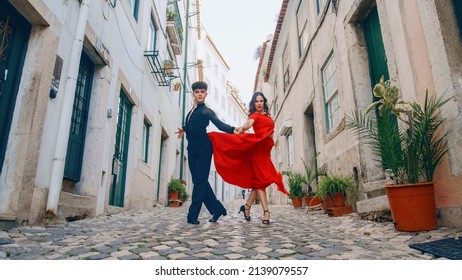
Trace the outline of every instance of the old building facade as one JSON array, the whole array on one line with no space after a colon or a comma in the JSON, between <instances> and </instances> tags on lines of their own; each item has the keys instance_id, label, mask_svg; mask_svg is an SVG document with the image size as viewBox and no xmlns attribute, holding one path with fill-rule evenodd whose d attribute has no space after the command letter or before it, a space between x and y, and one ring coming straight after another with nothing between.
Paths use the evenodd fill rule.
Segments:
<instances>
[{"instance_id":1,"label":"old building facade","mask_svg":"<svg viewBox=\"0 0 462 280\"><path fill-rule=\"evenodd\" d=\"M460 149L462 138L462 66L462 8L458 1L445 0L435 1L331 0L284 0L272 41L263 43L264 52L261 57L263 65L256 75L256 89L269 86L272 103L272 112L276 122L275 150L273 158L281 170L303 171L303 160L308 162L317 154L317 166L326 166L329 172L354 178L357 188L347 199L358 212L380 211L388 207L383 185L387 180L382 168L373 160L371 151L361 140L345 127L345 115L356 108L365 109L372 101L371 87L383 76L399 86L404 99L423 102L426 88L431 94L453 96L442 113L446 119L445 129L450 130L449 139L450 151L438 168L435 175L435 195L440 224L455 227L462 227L462 170L461 166L462 156ZM278 194L272 194L272 201L282 200Z\"/></svg>"},{"instance_id":2,"label":"old building facade","mask_svg":"<svg viewBox=\"0 0 462 280\"><path fill-rule=\"evenodd\" d=\"M191 195L192 187L187 160L187 139L178 139L176 133L186 114L193 104L190 84L198 80L207 79L213 86L220 85L216 93L226 99L226 110L222 116L235 124L241 122L243 110L238 97L228 93L226 71L220 71L219 79L211 78L216 74L197 62L200 57L219 56L220 70L228 69L217 48L210 48L211 43L200 36L201 28L190 28L200 23L199 1L160 1L123 0L91 1L87 0L57 1L11 1L0 1L0 70L1 74L0 115L1 130L0 153L0 228L20 224L32 224L41 222L48 218L76 219L134 208L151 208L158 204L168 205L167 183L172 178L183 178L187 183L187 190ZM216 192L223 193L221 200L234 198L234 187L211 180Z\"/></svg>"},{"instance_id":3,"label":"old building facade","mask_svg":"<svg viewBox=\"0 0 462 280\"><path fill-rule=\"evenodd\" d=\"M47 217L80 217L100 215L111 207L115 209L148 208L158 203L165 203L167 198L166 183L177 171L180 145L174 132L181 124L181 98L172 91L172 79L180 76L176 68L172 74L167 74L161 62L165 60L174 61L174 65L181 65L182 37L170 28L166 13L167 3L163 1L1 1L2 38L8 38L2 41L2 71L9 73L2 94L1 106L7 109L7 115L2 115L2 154L0 180L0 220L21 223L36 223ZM169 5L176 10L179 19L184 8L175 3Z\"/></svg>"}]
</instances>

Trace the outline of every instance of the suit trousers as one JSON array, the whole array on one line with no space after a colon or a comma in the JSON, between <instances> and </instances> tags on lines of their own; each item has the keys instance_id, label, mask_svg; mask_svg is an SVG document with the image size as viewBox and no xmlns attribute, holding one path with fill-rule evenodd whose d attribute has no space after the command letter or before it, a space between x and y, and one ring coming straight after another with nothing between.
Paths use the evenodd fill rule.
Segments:
<instances>
[{"instance_id":1,"label":"suit trousers","mask_svg":"<svg viewBox=\"0 0 462 280\"><path fill-rule=\"evenodd\" d=\"M210 214L217 214L224 213L226 210L220 201L216 197L209 183L208 179L210 171L212 155L212 149L210 145L210 148L202 149L201 153L192 153L188 152L188 163L192 178L193 184L192 198L187 217L188 221L197 221L203 202Z\"/></svg>"}]
</instances>

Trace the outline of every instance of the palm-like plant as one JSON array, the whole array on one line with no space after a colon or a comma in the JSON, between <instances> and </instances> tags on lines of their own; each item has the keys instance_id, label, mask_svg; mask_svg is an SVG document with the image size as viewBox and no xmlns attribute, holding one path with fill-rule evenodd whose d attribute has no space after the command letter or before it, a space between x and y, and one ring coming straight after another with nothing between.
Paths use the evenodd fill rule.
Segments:
<instances>
[{"instance_id":1,"label":"palm-like plant","mask_svg":"<svg viewBox=\"0 0 462 280\"><path fill-rule=\"evenodd\" d=\"M449 150L447 138L447 133L438 133L444 120L440 113L442 106L448 102L450 98L428 96L428 90L426 93L424 105L422 106L416 102L411 103L399 100L400 91L396 86L392 86L389 81L384 82L383 76L379 83L374 86L373 93L378 100L369 105L364 114L356 109L351 116L347 116L346 127L352 129L356 134L365 139L365 143L372 147L372 151L376 158L390 174L391 179L397 184L414 183L424 180L428 182L432 182L434 172L443 157ZM367 115L373 108L377 108L378 112L377 117ZM404 125L398 126L397 118ZM411 108L406 108L407 104Z\"/></svg>"},{"instance_id":2,"label":"palm-like plant","mask_svg":"<svg viewBox=\"0 0 462 280\"><path fill-rule=\"evenodd\" d=\"M289 197L292 198L301 198L304 196L303 191L303 184L305 181L303 174L293 171L284 171L281 173L288 176L289 193Z\"/></svg>"},{"instance_id":3,"label":"palm-like plant","mask_svg":"<svg viewBox=\"0 0 462 280\"><path fill-rule=\"evenodd\" d=\"M325 167L317 168L316 164L316 160L317 156L316 154L309 165L302 159L302 161L304 165L305 171L304 178L304 182L307 186L307 190L306 192L308 196L314 196L315 192L313 191L312 184L318 177L323 176L327 176L327 170Z\"/></svg>"}]
</instances>

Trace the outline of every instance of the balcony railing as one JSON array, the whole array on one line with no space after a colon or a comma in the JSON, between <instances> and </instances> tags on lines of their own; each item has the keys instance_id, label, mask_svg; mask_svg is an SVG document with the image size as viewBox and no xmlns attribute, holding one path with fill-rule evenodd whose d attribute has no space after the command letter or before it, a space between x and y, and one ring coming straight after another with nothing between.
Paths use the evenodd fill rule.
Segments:
<instances>
[{"instance_id":1,"label":"balcony railing","mask_svg":"<svg viewBox=\"0 0 462 280\"><path fill-rule=\"evenodd\" d=\"M145 51L144 56L147 58L151 72L158 83L159 86L170 86L172 80L178 77L178 76L172 74L172 72L168 73L162 63L159 59L158 51L156 50L154 51ZM172 70L179 69L174 67L174 68L169 69Z\"/></svg>"},{"instance_id":2,"label":"balcony railing","mask_svg":"<svg viewBox=\"0 0 462 280\"><path fill-rule=\"evenodd\" d=\"M183 37L183 28L181 19L177 2L173 2L167 9L169 9L171 13L167 13L167 33L173 49L175 55L180 55L182 51Z\"/></svg>"}]
</instances>

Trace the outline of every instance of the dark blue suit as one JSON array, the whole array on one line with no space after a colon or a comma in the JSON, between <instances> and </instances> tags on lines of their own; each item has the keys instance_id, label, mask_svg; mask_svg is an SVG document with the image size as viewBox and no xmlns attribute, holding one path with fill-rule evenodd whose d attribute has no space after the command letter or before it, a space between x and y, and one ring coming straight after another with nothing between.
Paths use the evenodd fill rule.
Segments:
<instances>
[{"instance_id":1,"label":"dark blue suit","mask_svg":"<svg viewBox=\"0 0 462 280\"><path fill-rule=\"evenodd\" d=\"M190 171L192 176L193 184L192 200L187 217L188 221L197 221L203 203L212 215L226 213L226 210L220 201L218 201L208 181L211 164L213 149L212 143L207 134L206 129L210 121L220 130L232 134L235 128L228 125L219 120L214 111L209 108L203 103L197 105L197 107L186 116L186 123L183 128L186 133L188 144L188 162Z\"/></svg>"}]
</instances>

